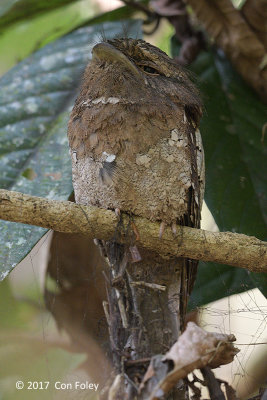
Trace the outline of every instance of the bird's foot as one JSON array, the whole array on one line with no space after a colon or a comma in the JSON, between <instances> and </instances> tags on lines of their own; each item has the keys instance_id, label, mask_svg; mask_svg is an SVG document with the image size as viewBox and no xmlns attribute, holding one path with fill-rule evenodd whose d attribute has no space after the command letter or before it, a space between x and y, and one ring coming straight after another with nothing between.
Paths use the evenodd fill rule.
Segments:
<instances>
[{"instance_id":1,"label":"bird's foot","mask_svg":"<svg viewBox=\"0 0 267 400\"><path fill-rule=\"evenodd\" d=\"M132 219L131 225L134 233L136 237L135 240L138 241L140 240L140 235L136 226L133 220Z\"/></svg>"},{"instance_id":2,"label":"bird's foot","mask_svg":"<svg viewBox=\"0 0 267 400\"><path fill-rule=\"evenodd\" d=\"M134 246L130 246L129 249L132 257L132 261L133 263L138 262L142 260L142 258L140 254L137 246L136 245Z\"/></svg>"},{"instance_id":3,"label":"bird's foot","mask_svg":"<svg viewBox=\"0 0 267 400\"><path fill-rule=\"evenodd\" d=\"M129 249L132 257L132 261L133 263L141 261L142 258L140 254L137 246L135 244L134 246L130 246ZM131 226L135 236L135 238L134 242L140 240L140 236L137 228L132 218L131 225Z\"/></svg>"},{"instance_id":4,"label":"bird's foot","mask_svg":"<svg viewBox=\"0 0 267 400\"><path fill-rule=\"evenodd\" d=\"M121 212L119 208L115 208L115 214L119 219L121 215Z\"/></svg>"},{"instance_id":5,"label":"bird's foot","mask_svg":"<svg viewBox=\"0 0 267 400\"><path fill-rule=\"evenodd\" d=\"M165 231L167 224L167 223L162 221L160 225L159 232L159 238L161 239ZM174 236L175 238L177 234L177 226L176 222L172 222L171 225L171 229Z\"/></svg>"},{"instance_id":6,"label":"bird's foot","mask_svg":"<svg viewBox=\"0 0 267 400\"><path fill-rule=\"evenodd\" d=\"M171 227L172 232L174 236L175 238L177 234L177 226L176 222L172 222Z\"/></svg>"},{"instance_id":7,"label":"bird's foot","mask_svg":"<svg viewBox=\"0 0 267 400\"><path fill-rule=\"evenodd\" d=\"M166 227L166 223L162 221L160 225L159 232L159 238L161 239L164 233Z\"/></svg>"}]
</instances>

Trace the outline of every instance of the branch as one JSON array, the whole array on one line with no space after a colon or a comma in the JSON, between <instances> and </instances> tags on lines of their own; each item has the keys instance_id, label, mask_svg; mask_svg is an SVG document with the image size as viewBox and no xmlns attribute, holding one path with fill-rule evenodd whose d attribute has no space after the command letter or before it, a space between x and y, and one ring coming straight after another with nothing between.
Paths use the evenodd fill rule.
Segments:
<instances>
[{"instance_id":1,"label":"branch","mask_svg":"<svg viewBox=\"0 0 267 400\"><path fill-rule=\"evenodd\" d=\"M179 51L179 55L175 57L175 61L179 64L183 66L187 66L191 64L197 57L199 53L203 48L205 44L204 36L201 31L197 31L192 28L191 22L189 16L187 12L186 7L184 0L151 0L150 4L157 14L162 17L166 17L173 26L175 30L175 35L178 40L181 44L181 47Z\"/></svg>"},{"instance_id":2,"label":"branch","mask_svg":"<svg viewBox=\"0 0 267 400\"><path fill-rule=\"evenodd\" d=\"M244 18L249 25L252 30L253 30L265 47L267 51L267 26L266 22L267 18L267 13L266 0L247 0L241 9L241 13Z\"/></svg>"},{"instance_id":3,"label":"branch","mask_svg":"<svg viewBox=\"0 0 267 400\"><path fill-rule=\"evenodd\" d=\"M267 243L253 237L230 232L211 232L199 229L179 226L177 230L177 235L174 239L171 229L166 229L163 239L159 239L159 223L151 222L144 218L135 217L134 221L140 236L138 242L141 246L155 251L165 258L178 257L185 257L199 260L216 262L249 269L255 272L267 272ZM97 238L107 240L113 238L118 221L113 211L77 204L67 201L56 201L5 190L0 190L0 219L34 225L52 229L56 231L68 233L80 233L92 238Z\"/></svg>"},{"instance_id":4,"label":"branch","mask_svg":"<svg viewBox=\"0 0 267 400\"><path fill-rule=\"evenodd\" d=\"M243 78L261 97L266 103L267 99L267 80L266 53L264 45L260 38L250 26L240 11L234 8L230 0L186 0L186 3L190 5L195 13L197 18L204 26L209 35L214 39L216 44L224 51L238 72Z\"/></svg>"}]
</instances>

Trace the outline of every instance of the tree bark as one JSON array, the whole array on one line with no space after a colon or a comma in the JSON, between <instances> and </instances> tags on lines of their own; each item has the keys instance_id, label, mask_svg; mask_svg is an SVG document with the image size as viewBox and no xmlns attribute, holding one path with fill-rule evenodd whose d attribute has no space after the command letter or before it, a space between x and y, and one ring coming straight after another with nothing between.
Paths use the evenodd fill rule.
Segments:
<instances>
[{"instance_id":1,"label":"tree bark","mask_svg":"<svg viewBox=\"0 0 267 400\"><path fill-rule=\"evenodd\" d=\"M251 28L252 21L247 21L248 17L248 13L259 14L261 8L263 8L262 2L252 9L252 4L244 8L244 14L235 8L230 0L185 0L191 6L199 22L203 24L207 32L214 40L217 46L223 50L238 72L243 78L260 96L266 103L267 99L267 79L266 56L266 48L265 50L266 41L262 41L261 35L267 32L256 32L255 27ZM261 24L263 17L257 17Z\"/></svg>"},{"instance_id":2,"label":"tree bark","mask_svg":"<svg viewBox=\"0 0 267 400\"><path fill-rule=\"evenodd\" d=\"M170 259L174 257L184 257L206 261L211 261L248 269L255 272L267 272L267 243L253 237L230 232L213 232L187 227L178 227L176 238L168 227L162 238L158 238L159 224L151 222L143 218L135 217L134 222L138 232L138 236L136 244L156 252L166 259ZM91 206L83 206L67 201L59 201L42 198L1 189L0 194L0 218L9 221L35 225L61 232L72 233L81 233L89 237L107 240L113 237L118 221L114 212Z\"/></svg>"}]
</instances>

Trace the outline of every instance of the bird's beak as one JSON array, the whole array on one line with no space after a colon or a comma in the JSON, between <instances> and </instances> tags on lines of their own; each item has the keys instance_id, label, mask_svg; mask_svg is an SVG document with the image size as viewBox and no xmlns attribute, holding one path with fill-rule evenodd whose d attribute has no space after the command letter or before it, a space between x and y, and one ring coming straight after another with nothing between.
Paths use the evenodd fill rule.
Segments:
<instances>
[{"instance_id":1,"label":"bird's beak","mask_svg":"<svg viewBox=\"0 0 267 400\"><path fill-rule=\"evenodd\" d=\"M121 51L117 49L112 45L108 43L104 42L103 42L94 46L92 50L92 56L93 60L97 59L109 62L117 62L121 64L126 68L136 75L140 80L140 78L144 79L144 78L141 73L141 72L135 64L124 55Z\"/></svg>"}]
</instances>

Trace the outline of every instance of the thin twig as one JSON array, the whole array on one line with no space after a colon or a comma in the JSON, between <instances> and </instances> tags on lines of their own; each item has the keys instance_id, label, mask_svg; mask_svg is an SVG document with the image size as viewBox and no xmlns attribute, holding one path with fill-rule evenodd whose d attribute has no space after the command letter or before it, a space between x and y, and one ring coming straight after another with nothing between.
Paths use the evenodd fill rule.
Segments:
<instances>
[{"instance_id":1,"label":"thin twig","mask_svg":"<svg viewBox=\"0 0 267 400\"><path fill-rule=\"evenodd\" d=\"M143 287L141 286L147 287L154 290L166 291L166 286L161 285L153 283L149 283L142 281L138 281L140 282L130 282L130 285L137 286Z\"/></svg>"}]
</instances>

